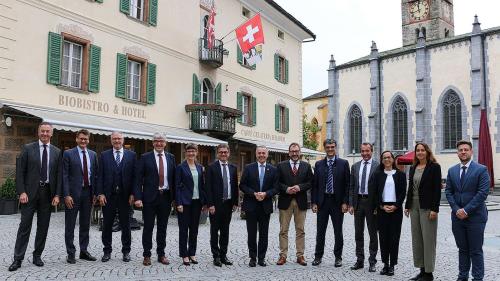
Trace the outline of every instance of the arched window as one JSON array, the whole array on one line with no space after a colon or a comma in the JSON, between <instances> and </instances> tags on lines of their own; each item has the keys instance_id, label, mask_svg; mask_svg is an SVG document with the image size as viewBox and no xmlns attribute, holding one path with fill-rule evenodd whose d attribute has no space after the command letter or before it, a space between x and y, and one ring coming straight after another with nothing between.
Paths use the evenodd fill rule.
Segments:
<instances>
[{"instance_id":1,"label":"arched window","mask_svg":"<svg viewBox=\"0 0 500 281\"><path fill-rule=\"evenodd\" d=\"M212 84L208 78L204 78L206 79L203 79L202 92L201 102L207 104L215 103L215 100L214 89L212 85Z\"/></svg>"},{"instance_id":2,"label":"arched window","mask_svg":"<svg viewBox=\"0 0 500 281\"><path fill-rule=\"evenodd\" d=\"M395 100L392 107L393 123L393 150L407 150L408 146L408 119L407 106L405 102L401 96L398 96Z\"/></svg>"},{"instance_id":3,"label":"arched window","mask_svg":"<svg viewBox=\"0 0 500 281\"><path fill-rule=\"evenodd\" d=\"M350 128L350 149L349 153L360 153L360 147L362 140L362 116L360 108L356 105L354 105L351 109L350 114L349 112Z\"/></svg>"},{"instance_id":4,"label":"arched window","mask_svg":"<svg viewBox=\"0 0 500 281\"><path fill-rule=\"evenodd\" d=\"M446 96L443 101L443 122L444 149L455 149L456 142L462 139L462 122L461 105L461 101L458 95L454 92L450 91Z\"/></svg>"}]
</instances>

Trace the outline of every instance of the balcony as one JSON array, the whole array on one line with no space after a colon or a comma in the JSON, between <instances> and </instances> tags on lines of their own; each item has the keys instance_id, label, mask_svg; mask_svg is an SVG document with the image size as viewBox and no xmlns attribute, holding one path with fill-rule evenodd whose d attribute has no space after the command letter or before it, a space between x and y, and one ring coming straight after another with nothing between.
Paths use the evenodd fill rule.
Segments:
<instances>
[{"instance_id":1,"label":"balcony","mask_svg":"<svg viewBox=\"0 0 500 281\"><path fill-rule=\"evenodd\" d=\"M199 38L199 60L203 63L209 65L214 68L217 68L223 65L223 58L224 50L222 41L218 39L214 40L214 45L212 48L208 48L207 38Z\"/></svg>"},{"instance_id":2,"label":"balcony","mask_svg":"<svg viewBox=\"0 0 500 281\"><path fill-rule=\"evenodd\" d=\"M235 127L236 119L243 113L239 110L216 104L190 104L185 106L185 110L190 114L190 129L196 132L203 133L207 133L212 136L218 138L228 138L235 134Z\"/></svg>"}]
</instances>

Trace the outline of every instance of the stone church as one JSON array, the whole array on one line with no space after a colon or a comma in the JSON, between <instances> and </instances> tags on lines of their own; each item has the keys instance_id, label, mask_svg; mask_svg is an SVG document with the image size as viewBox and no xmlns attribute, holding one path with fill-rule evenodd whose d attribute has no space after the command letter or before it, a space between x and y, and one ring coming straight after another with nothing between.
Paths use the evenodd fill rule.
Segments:
<instances>
[{"instance_id":1,"label":"stone church","mask_svg":"<svg viewBox=\"0 0 500 281\"><path fill-rule=\"evenodd\" d=\"M375 42L372 43L369 55L340 65L336 65L333 54L329 62L328 83L329 111L326 123L328 135L338 140L338 154L352 161L360 160L359 148L360 142L369 142L374 144L376 158L382 150L391 150L400 155L413 150L415 143L422 141L430 145L442 167L444 178L449 167L458 162L455 145L456 141L461 139L472 140L474 147L474 158L478 158L478 146L480 114L482 108L486 108L491 137L494 163L500 162L500 27L482 29L478 17L471 15L471 33L454 35L453 0L401 0L403 47L386 51L379 51ZM500 175L500 164L494 167L495 175Z\"/></svg>"}]
</instances>

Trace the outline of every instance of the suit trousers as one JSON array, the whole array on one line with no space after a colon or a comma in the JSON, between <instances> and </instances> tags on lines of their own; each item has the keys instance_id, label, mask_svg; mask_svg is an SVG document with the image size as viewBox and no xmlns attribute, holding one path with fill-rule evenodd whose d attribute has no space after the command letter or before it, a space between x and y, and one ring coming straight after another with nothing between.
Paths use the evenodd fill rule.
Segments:
<instances>
[{"instance_id":1,"label":"suit trousers","mask_svg":"<svg viewBox=\"0 0 500 281\"><path fill-rule=\"evenodd\" d=\"M156 248L158 257L162 257L165 256L166 236L168 221L171 209L171 199L170 192L167 191L162 194L158 193L154 201L143 205L143 211L142 209L144 225L142 236L143 252L143 257L151 257L152 242L152 238L155 221L157 221L157 227L156 238L157 248Z\"/></svg>"},{"instance_id":2,"label":"suit trousers","mask_svg":"<svg viewBox=\"0 0 500 281\"><path fill-rule=\"evenodd\" d=\"M425 268L425 272L430 273L434 272L435 267L435 263L437 239L437 229L438 223L437 216L435 220L429 220L430 210L428 209L420 209L419 198L414 198L412 202L412 207L410 211L413 255L414 266L418 268Z\"/></svg>"},{"instance_id":3,"label":"suit trousers","mask_svg":"<svg viewBox=\"0 0 500 281\"><path fill-rule=\"evenodd\" d=\"M67 253L69 255L75 255L76 249L74 245L74 232L76 221L77 215L79 218L79 240L80 252L86 251L89 243L89 234L91 214L92 204L92 195L90 187L81 187L82 189L79 199L73 198L74 202L72 209L65 208L65 241Z\"/></svg>"},{"instance_id":4,"label":"suit trousers","mask_svg":"<svg viewBox=\"0 0 500 281\"><path fill-rule=\"evenodd\" d=\"M292 199L289 208L285 210L279 210L280 233L279 234L280 256L287 257L288 253L288 235L289 227L292 216L294 217L294 221L295 227L296 237L295 241L296 245L296 257L301 257L304 255L305 247L305 234L304 227L306 216L307 211L299 209L296 199Z\"/></svg>"},{"instance_id":5,"label":"suit trousers","mask_svg":"<svg viewBox=\"0 0 500 281\"><path fill-rule=\"evenodd\" d=\"M246 222L248 237L247 241L249 252L249 258L254 259L264 260L265 258L268 246L268 235L270 216L270 212L268 215L264 210L262 202L257 202L255 210L245 212L246 216ZM257 232L259 233L258 242L258 247L257 244Z\"/></svg>"},{"instance_id":6,"label":"suit trousers","mask_svg":"<svg viewBox=\"0 0 500 281\"><path fill-rule=\"evenodd\" d=\"M210 215L210 242L212 254L214 258L225 258L227 254L229 239L229 231L232 214L232 210L233 206L232 200L225 200L220 206L216 207L215 213Z\"/></svg>"},{"instance_id":7,"label":"suit trousers","mask_svg":"<svg viewBox=\"0 0 500 281\"><path fill-rule=\"evenodd\" d=\"M116 210L118 210L119 221L121 230L122 253L129 253L131 249L131 237L130 218L129 214L130 208L127 196L120 194L112 194L110 198L106 198L108 203L102 207L103 217L102 238L102 242L104 246L103 251L106 254L111 254L112 250L112 229L116 215Z\"/></svg>"},{"instance_id":8,"label":"suit trousers","mask_svg":"<svg viewBox=\"0 0 500 281\"><path fill-rule=\"evenodd\" d=\"M355 241L357 261L363 264L365 259L364 248L364 233L365 219L368 230L369 236L369 258L368 260L370 264L374 264L377 262L376 257L378 249L378 245L377 224L376 217L373 213L369 199L367 198L358 197L358 204L355 210L354 215Z\"/></svg>"},{"instance_id":9,"label":"suit trousers","mask_svg":"<svg viewBox=\"0 0 500 281\"><path fill-rule=\"evenodd\" d=\"M403 212L400 207L391 213L387 213L381 209L377 209L377 220L379 232L379 236L381 257L382 262L386 265L393 266L397 265L398 261L398 257L399 245L403 215Z\"/></svg>"},{"instance_id":10,"label":"suit trousers","mask_svg":"<svg viewBox=\"0 0 500 281\"><path fill-rule=\"evenodd\" d=\"M452 231L455 238L456 244L459 250L459 278L468 279L470 269L472 263L472 277L476 280L483 280L484 276L484 259L482 245L483 247L484 238L485 222L470 222L469 219L461 220L457 218L452 218Z\"/></svg>"},{"instance_id":11,"label":"suit trousers","mask_svg":"<svg viewBox=\"0 0 500 281\"><path fill-rule=\"evenodd\" d=\"M51 200L50 189L48 185L41 187L39 187L35 196L25 204L21 204L21 220L17 234L14 253L14 260L23 260L25 255L31 231L33 218L35 211L37 214L37 226L33 256L41 256L44 249L49 226L51 213Z\"/></svg>"},{"instance_id":12,"label":"suit trousers","mask_svg":"<svg viewBox=\"0 0 500 281\"><path fill-rule=\"evenodd\" d=\"M342 258L343 244L343 230L342 232L344 214L341 208L341 204L335 201L334 195L324 198L323 204L319 208L317 215L317 231L315 253L315 258L322 258L324 253L325 240L326 232L328 224L328 219L330 218L332 222L334 233L334 254L336 258Z\"/></svg>"},{"instance_id":13,"label":"suit trousers","mask_svg":"<svg viewBox=\"0 0 500 281\"><path fill-rule=\"evenodd\" d=\"M177 212L178 217L179 231L179 256L185 258L183 257L195 256L197 247L197 240L199 224L202 206L200 199L192 200L190 205L183 205L183 213Z\"/></svg>"}]
</instances>

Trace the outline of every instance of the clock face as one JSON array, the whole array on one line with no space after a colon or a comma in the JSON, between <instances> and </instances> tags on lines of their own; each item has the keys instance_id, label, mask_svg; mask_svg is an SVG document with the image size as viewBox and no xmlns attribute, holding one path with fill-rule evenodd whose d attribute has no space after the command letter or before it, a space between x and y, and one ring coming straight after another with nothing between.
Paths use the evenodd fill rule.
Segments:
<instances>
[{"instance_id":1,"label":"clock face","mask_svg":"<svg viewBox=\"0 0 500 281\"><path fill-rule=\"evenodd\" d=\"M426 19L429 15L429 11L430 9L429 4L427 1L423 0L419 0L414 2L410 3L409 10L410 16L413 21L418 21Z\"/></svg>"}]
</instances>

